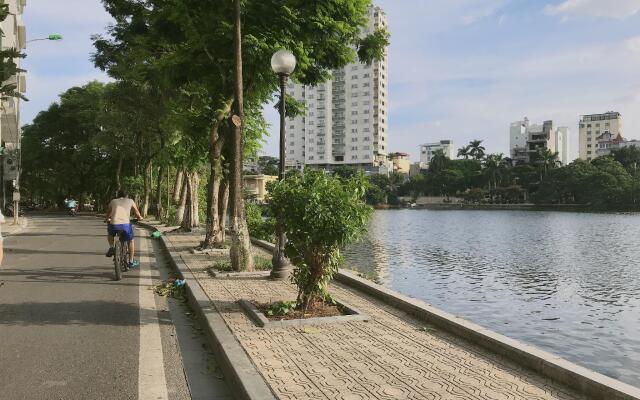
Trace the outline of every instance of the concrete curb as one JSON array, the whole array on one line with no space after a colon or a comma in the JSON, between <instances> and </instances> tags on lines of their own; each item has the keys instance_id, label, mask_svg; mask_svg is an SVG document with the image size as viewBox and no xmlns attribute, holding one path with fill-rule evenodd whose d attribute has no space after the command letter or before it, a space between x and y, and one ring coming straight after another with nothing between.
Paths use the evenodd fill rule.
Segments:
<instances>
[{"instance_id":1,"label":"concrete curb","mask_svg":"<svg viewBox=\"0 0 640 400\"><path fill-rule=\"evenodd\" d=\"M384 302L455 335L478 345L492 352L503 356L548 378L572 388L591 399L598 400L640 400L640 389L577 365L552 354L548 353L452 315L431 306L420 300L408 297L382 286L369 281L345 270L340 270L336 276L336 280L379 299Z\"/></svg>"},{"instance_id":2,"label":"concrete curb","mask_svg":"<svg viewBox=\"0 0 640 400\"><path fill-rule=\"evenodd\" d=\"M163 233L161 240L163 246L167 253L175 270L181 278L187 280L185 285L189 303L203 322L209 343L219 361L225 377L228 381L230 388L237 399L250 400L276 400L275 396L227 325L224 320L178 253L171 251L173 246L168 238ZM138 225L156 232L157 227L139 221Z\"/></svg>"}]
</instances>

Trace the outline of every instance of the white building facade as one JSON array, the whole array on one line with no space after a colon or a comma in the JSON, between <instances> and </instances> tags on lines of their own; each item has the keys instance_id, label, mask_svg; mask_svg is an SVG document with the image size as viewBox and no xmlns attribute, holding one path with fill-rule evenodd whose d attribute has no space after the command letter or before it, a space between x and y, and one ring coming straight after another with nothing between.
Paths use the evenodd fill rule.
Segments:
<instances>
[{"instance_id":1,"label":"white building facade","mask_svg":"<svg viewBox=\"0 0 640 400\"><path fill-rule=\"evenodd\" d=\"M522 121L515 121L510 124L510 156L515 164L527 163L531 161L531 155L541 149L547 149L554 153L558 153L558 160L565 166L569 161L569 139L570 131L568 127L555 127L552 121L546 121L541 124L531 124L528 118L525 117Z\"/></svg>"},{"instance_id":2,"label":"white building facade","mask_svg":"<svg viewBox=\"0 0 640 400\"><path fill-rule=\"evenodd\" d=\"M11 192L19 187L20 143L21 136L20 121L20 99L15 97L8 97L0 101L0 143L2 147L2 169L0 197L2 208L6 201L11 201ZM4 0L3 3L8 5L9 15L0 25L3 34L0 38L0 45L3 50L15 49L22 52L26 47L26 29L22 19L23 10L26 5L26 0ZM26 89L26 74L22 72L2 84L16 84L18 92L24 93ZM15 59L16 64L20 67L20 59Z\"/></svg>"},{"instance_id":3,"label":"white building facade","mask_svg":"<svg viewBox=\"0 0 640 400\"><path fill-rule=\"evenodd\" d=\"M598 138L607 132L614 138L618 136L624 137L622 126L622 117L620 113L614 111L610 111L602 114L592 114L582 116L579 125L579 158L583 160L590 160L604 154L602 151L599 155L597 151L598 145Z\"/></svg>"},{"instance_id":4,"label":"white building facade","mask_svg":"<svg viewBox=\"0 0 640 400\"><path fill-rule=\"evenodd\" d=\"M424 144L420 146L420 167L423 169L428 169L430 163L434 156L437 151L441 151L450 159L454 159L454 145L452 140L440 140L439 142L429 143Z\"/></svg>"},{"instance_id":5,"label":"white building facade","mask_svg":"<svg viewBox=\"0 0 640 400\"><path fill-rule=\"evenodd\" d=\"M286 151L286 164L289 168L309 166L328 169L343 165L361 168L368 172L385 173L389 171L388 150L388 63L386 54L384 59L371 65L353 63L333 72L333 79L314 87L290 83L287 88L288 94L305 103L307 111L305 117L287 118ZM363 34L370 34L377 28L387 28L386 15L380 7L371 6L369 10L369 23Z\"/></svg>"}]
</instances>

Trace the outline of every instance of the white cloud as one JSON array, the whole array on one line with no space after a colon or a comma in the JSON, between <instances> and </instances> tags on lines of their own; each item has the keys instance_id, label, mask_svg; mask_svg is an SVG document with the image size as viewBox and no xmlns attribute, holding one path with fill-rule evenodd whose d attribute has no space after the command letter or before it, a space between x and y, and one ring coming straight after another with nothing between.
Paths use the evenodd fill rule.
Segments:
<instances>
[{"instance_id":1,"label":"white cloud","mask_svg":"<svg viewBox=\"0 0 640 400\"><path fill-rule=\"evenodd\" d=\"M573 16L607 17L608 18L623 18L632 16L640 12L640 0L566 0L558 4L549 4L544 8L545 13L549 15L560 16L564 19Z\"/></svg>"},{"instance_id":2,"label":"white cloud","mask_svg":"<svg viewBox=\"0 0 640 400\"><path fill-rule=\"evenodd\" d=\"M640 36L639 36L625 40L625 44L628 50L634 53L640 54Z\"/></svg>"}]
</instances>

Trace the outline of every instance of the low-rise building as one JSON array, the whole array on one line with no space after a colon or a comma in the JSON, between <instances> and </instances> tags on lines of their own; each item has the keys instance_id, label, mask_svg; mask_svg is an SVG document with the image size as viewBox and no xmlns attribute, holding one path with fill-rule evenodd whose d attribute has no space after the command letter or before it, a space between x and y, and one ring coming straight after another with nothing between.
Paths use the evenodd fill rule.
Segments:
<instances>
[{"instance_id":1,"label":"low-rise building","mask_svg":"<svg viewBox=\"0 0 640 400\"><path fill-rule=\"evenodd\" d=\"M595 157L598 157L606 155L610 155L612 151L622 148L633 146L640 148L640 140L627 140L619 133L616 135L609 131L605 131L605 132L596 138L595 149Z\"/></svg>"},{"instance_id":2,"label":"low-rise building","mask_svg":"<svg viewBox=\"0 0 640 400\"><path fill-rule=\"evenodd\" d=\"M436 152L441 150L449 159L454 159L454 145L452 140L440 140L439 142L429 143L424 144L420 146L420 164L422 169L428 169L430 163L434 156Z\"/></svg>"},{"instance_id":3,"label":"low-rise building","mask_svg":"<svg viewBox=\"0 0 640 400\"><path fill-rule=\"evenodd\" d=\"M389 159L393 166L393 172L409 175L411 166L411 162L409 158L409 154L400 152L398 152L389 154Z\"/></svg>"},{"instance_id":4,"label":"low-rise building","mask_svg":"<svg viewBox=\"0 0 640 400\"><path fill-rule=\"evenodd\" d=\"M262 175L245 175L244 178L244 188L247 193L254 199L259 202L264 202L266 196L268 192L267 187L267 183L278 180L278 176Z\"/></svg>"}]
</instances>

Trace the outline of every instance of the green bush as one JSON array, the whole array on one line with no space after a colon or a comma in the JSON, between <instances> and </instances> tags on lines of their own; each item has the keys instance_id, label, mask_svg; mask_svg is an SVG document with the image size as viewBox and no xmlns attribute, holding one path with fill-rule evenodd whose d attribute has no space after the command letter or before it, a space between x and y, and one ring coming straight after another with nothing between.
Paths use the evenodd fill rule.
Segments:
<instances>
[{"instance_id":1,"label":"green bush","mask_svg":"<svg viewBox=\"0 0 640 400\"><path fill-rule=\"evenodd\" d=\"M295 266L293 280L298 286L297 306L304 310L313 302L327 298L327 286L342 261L340 250L349 243L355 240L365 232L372 210L364 201L368 184L361 172L350 178L336 178L327 176L321 171L306 170L303 175L287 179L271 186L268 202L271 213L276 216L287 236L286 254Z\"/></svg>"},{"instance_id":2,"label":"green bush","mask_svg":"<svg viewBox=\"0 0 640 400\"><path fill-rule=\"evenodd\" d=\"M270 242L275 242L275 222L273 218L269 217L263 217L263 207L255 203L247 202L246 205L246 214L248 227L251 238L252 237Z\"/></svg>"}]
</instances>

